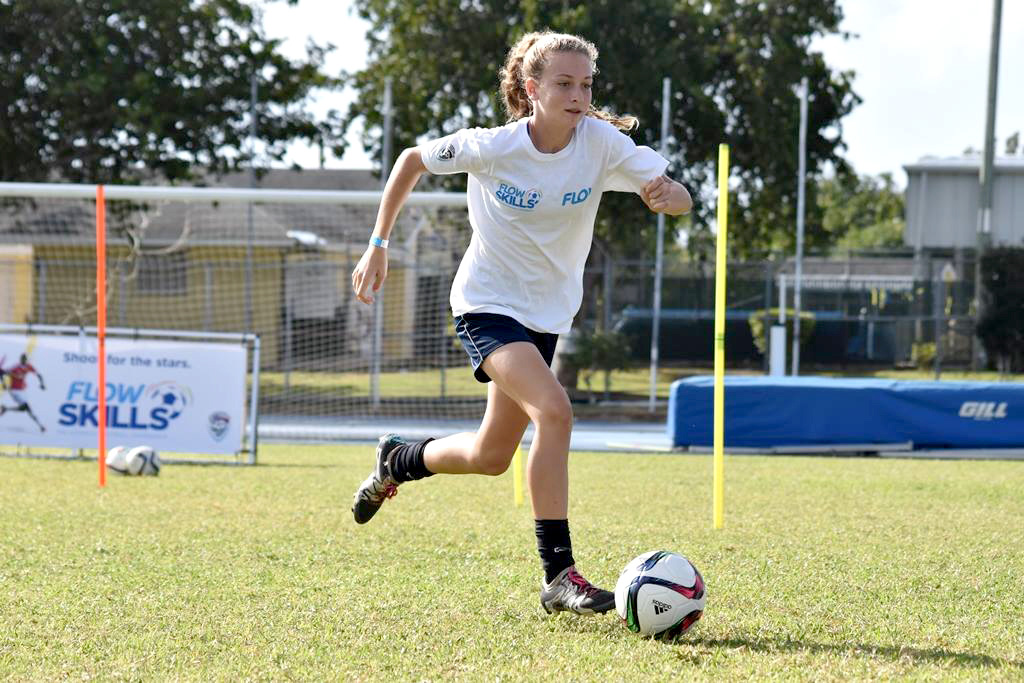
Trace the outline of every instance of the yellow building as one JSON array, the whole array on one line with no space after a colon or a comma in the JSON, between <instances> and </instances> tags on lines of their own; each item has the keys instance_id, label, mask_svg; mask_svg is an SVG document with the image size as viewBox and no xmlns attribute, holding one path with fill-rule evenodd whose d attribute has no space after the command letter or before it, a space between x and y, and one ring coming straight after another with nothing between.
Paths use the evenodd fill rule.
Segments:
<instances>
[{"instance_id":1,"label":"yellow building","mask_svg":"<svg viewBox=\"0 0 1024 683\"><path fill-rule=\"evenodd\" d=\"M237 202L146 202L138 205L107 201L107 326L225 332L257 332L261 337L263 368L341 370L366 366L373 354L373 310L353 299L349 275L365 249L377 207L322 204L249 204ZM14 208L6 207L0 218L0 322L95 325L95 214L92 201L52 199ZM435 211L405 209L392 236L388 282L379 300L384 314L381 363L400 366L412 362L424 335L442 337L447 327L447 294L454 268L468 237L466 226L439 223ZM308 171L272 170L261 179L261 188L377 190L380 182L368 171ZM221 181L225 187L249 187L248 175L238 173ZM437 237L451 235L438 250ZM460 245L455 249L443 247L450 242Z\"/></svg>"}]
</instances>

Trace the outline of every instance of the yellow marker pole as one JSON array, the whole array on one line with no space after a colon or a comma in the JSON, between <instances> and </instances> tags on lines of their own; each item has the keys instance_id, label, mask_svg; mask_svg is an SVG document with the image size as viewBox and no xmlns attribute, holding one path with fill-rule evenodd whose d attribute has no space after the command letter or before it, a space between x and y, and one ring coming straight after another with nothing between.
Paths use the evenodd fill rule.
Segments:
<instances>
[{"instance_id":1,"label":"yellow marker pole","mask_svg":"<svg viewBox=\"0 0 1024 683\"><path fill-rule=\"evenodd\" d=\"M725 338L727 235L728 211L729 147L725 144L719 144L716 267L714 345L714 384L713 405L714 409L713 456L713 523L715 529L722 529L724 522L724 366Z\"/></svg>"},{"instance_id":2,"label":"yellow marker pole","mask_svg":"<svg viewBox=\"0 0 1024 683\"><path fill-rule=\"evenodd\" d=\"M523 460L521 447L517 446L513 459L512 465L513 473L514 501L516 506L520 506L524 503L523 482Z\"/></svg>"}]
</instances>

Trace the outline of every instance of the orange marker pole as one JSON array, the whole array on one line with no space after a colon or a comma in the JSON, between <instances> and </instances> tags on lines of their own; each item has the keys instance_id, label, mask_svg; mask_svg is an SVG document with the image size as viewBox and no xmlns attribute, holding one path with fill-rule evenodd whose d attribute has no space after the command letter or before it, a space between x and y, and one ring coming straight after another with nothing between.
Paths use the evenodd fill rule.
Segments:
<instances>
[{"instance_id":1,"label":"orange marker pole","mask_svg":"<svg viewBox=\"0 0 1024 683\"><path fill-rule=\"evenodd\" d=\"M98 443L99 487L106 487L106 400L105 396L106 376L105 331L106 323L106 271L105 206L104 185L97 185L96 204L96 284L98 363Z\"/></svg>"}]
</instances>

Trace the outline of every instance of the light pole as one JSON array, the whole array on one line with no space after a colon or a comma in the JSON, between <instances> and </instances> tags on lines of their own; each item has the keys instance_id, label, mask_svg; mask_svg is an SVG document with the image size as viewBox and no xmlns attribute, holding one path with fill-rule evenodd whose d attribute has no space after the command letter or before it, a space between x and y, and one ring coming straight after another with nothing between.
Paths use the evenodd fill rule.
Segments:
<instances>
[{"instance_id":1,"label":"light pole","mask_svg":"<svg viewBox=\"0 0 1024 683\"><path fill-rule=\"evenodd\" d=\"M794 310L792 352L792 365L791 374L795 376L799 375L800 349L800 341L802 270L804 239L806 165L807 111L808 92L809 86L807 77L803 77L801 82L800 101L800 111L798 175L797 221L796 251L794 281Z\"/></svg>"},{"instance_id":2,"label":"light pole","mask_svg":"<svg viewBox=\"0 0 1024 683\"><path fill-rule=\"evenodd\" d=\"M975 287L975 321L976 327L983 313L983 306L981 264L984 253L991 245L991 219L993 188L992 178L994 161L995 125L1001 20L1002 0L994 0L988 79L984 149L980 175L980 197L977 228L975 275L974 281ZM978 369L978 353L972 356L972 369Z\"/></svg>"}]
</instances>

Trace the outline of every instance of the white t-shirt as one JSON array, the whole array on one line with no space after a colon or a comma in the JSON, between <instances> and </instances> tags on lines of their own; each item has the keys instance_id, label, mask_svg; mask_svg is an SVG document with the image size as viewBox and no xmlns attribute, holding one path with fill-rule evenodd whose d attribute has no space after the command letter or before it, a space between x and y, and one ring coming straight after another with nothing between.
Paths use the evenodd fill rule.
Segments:
<instances>
[{"instance_id":1,"label":"white t-shirt","mask_svg":"<svg viewBox=\"0 0 1024 683\"><path fill-rule=\"evenodd\" d=\"M639 146L609 123L584 116L567 147L551 155L538 151L530 140L526 118L494 129L465 129L421 146L424 165L432 174L468 173L468 213L473 235L455 277L449 300L454 314L486 312L508 315L534 331L562 334L568 332L582 301L582 276L592 241L594 222L603 191L639 192L648 181L664 172L669 162L647 146Z\"/></svg>"}]
</instances>

